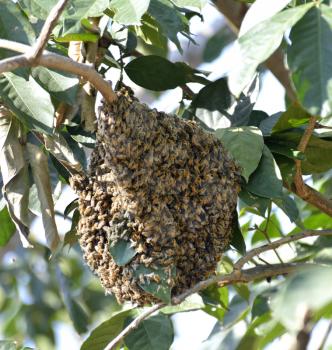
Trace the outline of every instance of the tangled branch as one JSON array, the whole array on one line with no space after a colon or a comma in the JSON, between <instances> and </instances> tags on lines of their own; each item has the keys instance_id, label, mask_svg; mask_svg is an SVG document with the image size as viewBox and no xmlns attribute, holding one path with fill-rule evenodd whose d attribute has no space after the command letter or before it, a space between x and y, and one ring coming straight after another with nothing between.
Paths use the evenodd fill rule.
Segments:
<instances>
[{"instance_id":1,"label":"tangled branch","mask_svg":"<svg viewBox=\"0 0 332 350\"><path fill-rule=\"evenodd\" d=\"M311 264L305 263L289 263L271 264L266 266L260 265L252 268L244 269L243 268L252 258L259 255L264 252L276 249L285 244L299 240L307 237L322 236L332 236L332 230L308 230L300 233L288 236L275 241L250 250L247 254L238 260L234 265L233 271L231 273L224 275L216 275L198 283L193 287L181 294L172 298L172 305L177 305L184 301L187 297L204 289L211 285L216 283L221 287L238 283L247 283L269 277L274 277L291 273L300 268L311 266ZM165 306L165 303L160 303L155 305L143 312L136 318L125 328L106 346L104 350L110 350L115 349L118 344L131 332L139 326L139 324L151 315Z\"/></svg>"},{"instance_id":2,"label":"tangled branch","mask_svg":"<svg viewBox=\"0 0 332 350\"><path fill-rule=\"evenodd\" d=\"M116 100L116 95L112 89L111 85L92 67L88 65L76 62L69 58L43 50L47 44L49 37L61 14L69 0L60 0L51 11L45 22L40 34L34 46L33 47L12 41L0 39L0 48L22 53L21 55L14 56L0 61L0 73L9 72L21 67L26 67L41 66L67 72L81 76L91 83L103 96L110 104Z\"/></svg>"}]
</instances>

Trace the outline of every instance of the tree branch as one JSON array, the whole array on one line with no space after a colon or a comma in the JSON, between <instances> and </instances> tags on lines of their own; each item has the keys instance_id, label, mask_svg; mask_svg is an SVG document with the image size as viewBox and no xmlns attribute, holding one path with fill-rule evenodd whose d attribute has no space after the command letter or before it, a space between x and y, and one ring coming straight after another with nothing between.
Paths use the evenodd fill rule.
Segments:
<instances>
[{"instance_id":1,"label":"tree branch","mask_svg":"<svg viewBox=\"0 0 332 350\"><path fill-rule=\"evenodd\" d=\"M295 174L293 182L290 187L287 183L286 187L305 201L315 206L328 215L332 217L332 201L324 196L320 193L311 187L304 183L302 173L302 165L301 160L297 159L295 161ZM316 123L316 117L311 117L308 125L302 137L298 146L298 151L304 153L309 142L311 136L314 130Z\"/></svg>"},{"instance_id":2,"label":"tree branch","mask_svg":"<svg viewBox=\"0 0 332 350\"><path fill-rule=\"evenodd\" d=\"M183 301L189 296L202 290L213 284L218 283L219 286L224 286L241 282L242 283L246 283L269 277L288 274L302 267L312 266L311 264L305 263L289 263L273 264L265 266L258 266L247 269L242 269L242 267L254 257L264 252L278 248L282 245L308 237L324 235L328 236L332 236L332 230L323 230L317 231L313 230L309 230L303 232L282 238L273 242L251 250L245 256L241 258L235 263L233 272L226 275L216 275L198 283L193 287L181 294L172 298L172 305L180 304ZM142 313L116 336L103 350L112 350L131 332L138 327L139 324L152 314L166 305L165 303L158 303Z\"/></svg>"},{"instance_id":3,"label":"tree branch","mask_svg":"<svg viewBox=\"0 0 332 350\"><path fill-rule=\"evenodd\" d=\"M31 51L27 55L28 60L33 63L37 63L43 51L47 44L49 37L53 30L62 12L67 4L69 0L60 0L52 9L49 14L44 24L37 40Z\"/></svg>"},{"instance_id":4,"label":"tree branch","mask_svg":"<svg viewBox=\"0 0 332 350\"><path fill-rule=\"evenodd\" d=\"M45 50L38 61L38 65L53 69L64 71L84 77L87 80L99 91L100 91L104 98L110 103L114 102L117 98L110 84L106 81L103 78L94 68L82 63L78 63L67 57L46 51ZM3 48L18 52L23 52L24 54L9 58L0 61L0 74L2 73L11 71L21 67L30 67L31 63L28 59L26 55L30 48L29 46L11 41L0 39L0 47Z\"/></svg>"},{"instance_id":5,"label":"tree branch","mask_svg":"<svg viewBox=\"0 0 332 350\"><path fill-rule=\"evenodd\" d=\"M232 0L212 0L217 8L224 16L227 20L229 24L231 29L237 34L238 34L242 21L248 9L248 5ZM266 66L273 74L279 81L285 89L286 93L290 100L295 101L297 98L292 86L289 76L289 72L285 67L283 59L283 52L279 49L273 53L270 58L265 61Z\"/></svg>"}]
</instances>

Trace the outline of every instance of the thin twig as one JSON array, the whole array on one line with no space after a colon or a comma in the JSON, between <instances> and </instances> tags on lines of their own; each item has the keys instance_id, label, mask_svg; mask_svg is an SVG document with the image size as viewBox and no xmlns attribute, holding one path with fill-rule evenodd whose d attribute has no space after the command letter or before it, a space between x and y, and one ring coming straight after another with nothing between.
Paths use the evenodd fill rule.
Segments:
<instances>
[{"instance_id":1,"label":"thin twig","mask_svg":"<svg viewBox=\"0 0 332 350\"><path fill-rule=\"evenodd\" d=\"M60 0L52 9L49 14L44 24L37 40L31 51L27 55L28 60L32 62L32 63L36 63L42 54L43 51L47 44L49 37L53 30L56 24L69 0Z\"/></svg>"},{"instance_id":2,"label":"thin twig","mask_svg":"<svg viewBox=\"0 0 332 350\"><path fill-rule=\"evenodd\" d=\"M292 235L287 236L272 242L253 249L249 251L246 255L239 259L234 265L234 269L240 271L245 264L253 257L257 256L262 253L271 250L275 249L285 244L299 240L303 238L317 236L332 236L332 230L307 230L300 233Z\"/></svg>"},{"instance_id":3,"label":"thin twig","mask_svg":"<svg viewBox=\"0 0 332 350\"><path fill-rule=\"evenodd\" d=\"M128 334L132 331L137 328L140 323L152 314L166 305L164 303L160 303L153 306L142 313L137 317L125 328L120 332L118 336L113 339L104 349L105 350L111 350L115 348L117 344L121 342L127 334Z\"/></svg>"},{"instance_id":4,"label":"thin twig","mask_svg":"<svg viewBox=\"0 0 332 350\"><path fill-rule=\"evenodd\" d=\"M103 96L109 103L114 102L117 98L110 84L106 81L103 78L94 68L82 63L78 63L67 57L62 56L55 53L44 51L38 62L38 65L71 73L83 77L91 83ZM0 47L14 51L23 52L24 54L6 59L0 61L0 73L8 72L21 67L29 67L31 64L25 55L29 50L30 46L2 39L0 39Z\"/></svg>"},{"instance_id":5,"label":"thin twig","mask_svg":"<svg viewBox=\"0 0 332 350\"><path fill-rule=\"evenodd\" d=\"M275 276L288 274L299 268L303 267L312 266L312 264L298 263L273 264L265 266L260 265L249 269L242 269L242 267L254 257L257 256L263 252L274 249L284 244L307 237L323 235L328 235L332 236L332 230L324 230L318 231L310 230L282 238L269 244L253 249L235 263L233 272L226 275L216 275L198 283L193 287L181 294L172 298L172 304L175 305L179 304L189 296L202 290L213 284L218 283L219 286L224 286L241 282L248 282ZM140 315L131 323L115 338L106 346L104 350L112 350L133 330L144 320L153 313L165 306L164 302L155 305Z\"/></svg>"},{"instance_id":6,"label":"thin twig","mask_svg":"<svg viewBox=\"0 0 332 350\"><path fill-rule=\"evenodd\" d=\"M332 329L332 319L329 323L329 324L326 331L318 348L316 349L319 350L323 350L325 346L325 345L330 333L331 333Z\"/></svg>"},{"instance_id":7,"label":"thin twig","mask_svg":"<svg viewBox=\"0 0 332 350\"><path fill-rule=\"evenodd\" d=\"M293 192L305 201L315 206L322 211L328 215L332 217L332 200L327 198L317 191L311 187L304 183L302 175L302 167L301 160L295 159L295 165L296 169L293 183L290 185L284 181L284 186L289 190ZM302 137L298 146L298 150L303 153L305 151L315 127L316 123L316 117L311 117L308 125Z\"/></svg>"}]
</instances>

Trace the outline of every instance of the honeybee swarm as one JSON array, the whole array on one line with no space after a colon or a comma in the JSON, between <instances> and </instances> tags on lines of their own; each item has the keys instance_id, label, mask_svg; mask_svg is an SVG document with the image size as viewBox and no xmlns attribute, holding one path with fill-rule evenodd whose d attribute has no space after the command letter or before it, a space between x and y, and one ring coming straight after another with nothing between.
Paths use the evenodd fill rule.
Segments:
<instances>
[{"instance_id":1,"label":"honeybee swarm","mask_svg":"<svg viewBox=\"0 0 332 350\"><path fill-rule=\"evenodd\" d=\"M78 227L79 240L86 262L97 275L106 291L115 295L120 303L128 300L141 305L158 302L157 298L141 289L138 283L160 282L159 276L154 274L135 276L135 270L141 265L151 268L162 267L169 276L167 283L172 289L172 295L177 295L213 273L218 261L230 242L232 217L236 207L240 176L238 167L227 155L221 142L212 135L201 130L194 122L185 120L150 109L146 105L139 102L128 89L122 88L118 93L118 100L110 106L104 102L98 119L97 142L91 157L87 176L74 176L71 182L72 186L79 196L79 208L81 216ZM132 260L122 267L117 265L110 254L109 246L121 238L130 241L137 253ZM177 273L173 276L168 272L175 267Z\"/></svg>"}]
</instances>

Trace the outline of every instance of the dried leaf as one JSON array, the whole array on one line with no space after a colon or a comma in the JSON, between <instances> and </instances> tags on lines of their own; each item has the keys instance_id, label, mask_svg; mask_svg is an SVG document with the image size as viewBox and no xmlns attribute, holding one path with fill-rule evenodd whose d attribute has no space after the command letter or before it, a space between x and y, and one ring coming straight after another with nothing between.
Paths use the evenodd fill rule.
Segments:
<instances>
[{"instance_id":1,"label":"dried leaf","mask_svg":"<svg viewBox=\"0 0 332 350\"><path fill-rule=\"evenodd\" d=\"M54 205L52 195L52 190L49 171L48 166L48 161L46 156L39 147L32 144L28 143L26 147L27 147L28 156L32 171L34 181L36 185L38 197L41 205L42 213L42 219L47 243L52 252L54 252L58 246L60 241L55 220Z\"/></svg>"},{"instance_id":2,"label":"dried leaf","mask_svg":"<svg viewBox=\"0 0 332 350\"><path fill-rule=\"evenodd\" d=\"M45 146L47 150L55 156L57 160L69 170L73 170L77 172L81 173L83 170L82 166L69 146L65 139L62 135L58 133L53 133L52 137L48 135L44 135Z\"/></svg>"},{"instance_id":3,"label":"dried leaf","mask_svg":"<svg viewBox=\"0 0 332 350\"><path fill-rule=\"evenodd\" d=\"M20 127L19 123L14 117L9 110L4 107L0 107L0 165L3 181L3 186L2 191L8 207L8 211L20 235L21 240L24 247L28 247L31 246L27 239L29 234L28 204L29 196L29 189L28 166L24 156L24 148L20 142Z\"/></svg>"}]
</instances>

